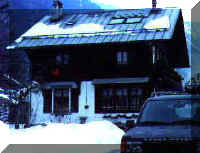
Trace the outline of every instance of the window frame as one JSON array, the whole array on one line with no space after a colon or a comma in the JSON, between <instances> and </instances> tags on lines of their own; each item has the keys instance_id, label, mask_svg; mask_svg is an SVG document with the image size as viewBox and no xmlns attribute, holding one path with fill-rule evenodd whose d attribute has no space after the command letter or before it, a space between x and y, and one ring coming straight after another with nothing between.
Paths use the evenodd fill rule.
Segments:
<instances>
[{"instance_id":1,"label":"window frame","mask_svg":"<svg viewBox=\"0 0 200 153\"><path fill-rule=\"evenodd\" d=\"M57 54L55 58L55 62L57 66L63 66L70 65L71 61L71 55L68 53L61 53ZM59 60L60 60L59 63L57 58L61 58Z\"/></svg>"},{"instance_id":2,"label":"window frame","mask_svg":"<svg viewBox=\"0 0 200 153\"><path fill-rule=\"evenodd\" d=\"M49 96L50 98L45 97L46 96L42 96L44 97L43 105L43 113L48 114L46 113L61 115L66 115L70 113L75 112L77 112L72 109L73 102L72 95L73 97L72 89L68 87L64 87L60 88L58 87L54 87L56 88L46 89L43 90L43 95L45 91L46 90L52 91L51 92L51 94ZM67 113L58 113L54 110L56 109L55 106L56 105L55 101L56 97L55 93L56 91L54 90L61 90L62 92L62 96L60 97L65 98L67 97L63 96L63 92L66 90L68 91L67 95L68 94L67 98L68 96L68 101L67 99L65 100L68 105L67 107L66 107L68 111L65 112ZM52 100L48 103L44 100L48 100L49 99ZM51 105L46 108L45 105L49 105L48 104ZM44 98L48 98L46 99ZM45 104L46 102L47 104ZM49 107L51 108L48 108Z\"/></svg>"},{"instance_id":3,"label":"window frame","mask_svg":"<svg viewBox=\"0 0 200 153\"><path fill-rule=\"evenodd\" d=\"M129 63L129 56L128 51L117 51L116 54L116 63L119 65L128 65Z\"/></svg>"},{"instance_id":4,"label":"window frame","mask_svg":"<svg viewBox=\"0 0 200 153\"><path fill-rule=\"evenodd\" d=\"M111 18L111 19L108 24L109 25L113 25L124 24L126 20L126 18Z\"/></svg>"},{"instance_id":5,"label":"window frame","mask_svg":"<svg viewBox=\"0 0 200 153\"><path fill-rule=\"evenodd\" d=\"M144 102L145 98L145 90L143 86L138 86L131 84L120 84L118 85L110 84L108 85L99 85L95 86L95 113L132 113L139 112L141 107ZM112 95L110 98L109 96L105 97L102 95L109 95L108 92L106 94L103 92L108 91L111 89L112 91ZM137 90L137 92L135 95L131 95L132 88ZM122 93L121 94L117 93L118 91ZM126 89L126 95L124 92ZM123 103L120 102L124 101L123 102ZM111 103L111 107L110 105Z\"/></svg>"},{"instance_id":6,"label":"window frame","mask_svg":"<svg viewBox=\"0 0 200 153\"><path fill-rule=\"evenodd\" d=\"M128 17L130 18L126 18L125 23L126 24L134 24L141 23L143 19L143 17ZM134 19L136 21L132 21L132 22L128 20L133 20Z\"/></svg>"}]
</instances>

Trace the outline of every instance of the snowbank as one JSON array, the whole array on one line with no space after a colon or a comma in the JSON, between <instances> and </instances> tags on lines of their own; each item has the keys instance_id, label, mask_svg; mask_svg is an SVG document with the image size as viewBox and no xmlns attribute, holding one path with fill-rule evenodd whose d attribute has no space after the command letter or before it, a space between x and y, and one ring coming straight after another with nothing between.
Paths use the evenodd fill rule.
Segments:
<instances>
[{"instance_id":1,"label":"snowbank","mask_svg":"<svg viewBox=\"0 0 200 153\"><path fill-rule=\"evenodd\" d=\"M0 152L2 152L5 148L7 146L11 143L9 143L10 133L9 127L6 123L5 125L1 120L0 123L0 133L1 137L0 142Z\"/></svg>"},{"instance_id":2,"label":"snowbank","mask_svg":"<svg viewBox=\"0 0 200 153\"><path fill-rule=\"evenodd\" d=\"M9 129L8 126L1 122L1 125L0 134L3 134L4 138L8 140L7 144L119 144L121 143L121 139L124 134L124 132L112 123L108 121L96 121L85 124L74 124L76 123L66 124L61 123L53 124L49 124L46 126L42 126L40 125L26 129L18 129L20 130L13 129Z\"/></svg>"}]
</instances>

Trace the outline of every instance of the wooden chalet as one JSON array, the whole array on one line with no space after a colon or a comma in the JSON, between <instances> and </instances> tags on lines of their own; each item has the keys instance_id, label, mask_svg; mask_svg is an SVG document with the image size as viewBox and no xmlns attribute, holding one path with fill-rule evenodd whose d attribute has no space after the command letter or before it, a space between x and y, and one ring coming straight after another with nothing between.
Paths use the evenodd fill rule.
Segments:
<instances>
[{"instance_id":1,"label":"wooden chalet","mask_svg":"<svg viewBox=\"0 0 200 153\"><path fill-rule=\"evenodd\" d=\"M74 121L87 119L88 120L95 120L105 118L112 119L117 119L125 117L130 118L139 111L145 99L149 97L154 88L157 90L182 90L181 78L173 69L189 67L189 60L187 50L182 14L180 9L176 8L168 8L164 9L154 8L150 9L143 9L95 11L80 13L65 13L59 20L52 22L51 17L47 15L43 18L12 44L6 48L12 51L15 49L24 49L28 55L32 63L32 79L40 82L43 93L43 100L38 102L42 108L39 113L40 119L45 118L44 120L56 119L59 115L63 121L70 119Z\"/></svg>"}]
</instances>

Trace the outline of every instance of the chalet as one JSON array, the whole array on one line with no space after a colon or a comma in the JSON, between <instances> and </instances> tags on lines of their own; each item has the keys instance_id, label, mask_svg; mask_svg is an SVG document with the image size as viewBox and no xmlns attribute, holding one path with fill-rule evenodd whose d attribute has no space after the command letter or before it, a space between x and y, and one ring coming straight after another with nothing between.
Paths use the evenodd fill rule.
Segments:
<instances>
[{"instance_id":1,"label":"chalet","mask_svg":"<svg viewBox=\"0 0 200 153\"><path fill-rule=\"evenodd\" d=\"M62 17L57 20L51 20L52 16L48 15L43 18L6 49L15 52L15 49L22 49L26 51L32 63L32 79L40 83L42 92L36 93L31 102L33 115L39 117L31 122L38 122L53 121L58 122L100 120L104 118L116 121L126 118L132 118L138 112L145 99L150 96L152 90L182 90L181 82L181 78L173 69L189 67L189 60L187 50L182 14L180 9L176 8L167 8L163 9L157 8L149 8L145 9L115 10L106 10L77 13L63 13Z\"/></svg>"}]
</instances>

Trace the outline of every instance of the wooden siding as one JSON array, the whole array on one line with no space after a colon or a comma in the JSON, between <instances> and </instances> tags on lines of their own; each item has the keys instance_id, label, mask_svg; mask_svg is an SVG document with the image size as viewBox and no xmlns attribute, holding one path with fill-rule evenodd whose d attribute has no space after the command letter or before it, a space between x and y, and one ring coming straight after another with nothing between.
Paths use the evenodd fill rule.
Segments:
<instances>
[{"instance_id":1,"label":"wooden siding","mask_svg":"<svg viewBox=\"0 0 200 153\"><path fill-rule=\"evenodd\" d=\"M129 44L124 45L120 44L116 46L110 45L105 46L103 45L96 46L74 47L63 48L57 49L57 52L54 51L54 49L29 51L29 56L32 63L33 79L37 79L41 76L44 80L49 81L72 81L76 80L77 81L90 80L96 78L110 78L115 77L113 78L126 77L141 77L150 76L153 70L151 49L146 45L139 43L135 45L127 45ZM66 65L56 66L56 56L61 52L65 53L70 55L70 63ZM117 51L128 51L128 64L117 64ZM54 78L51 72L54 67L59 67L61 73L60 77Z\"/></svg>"}]
</instances>

